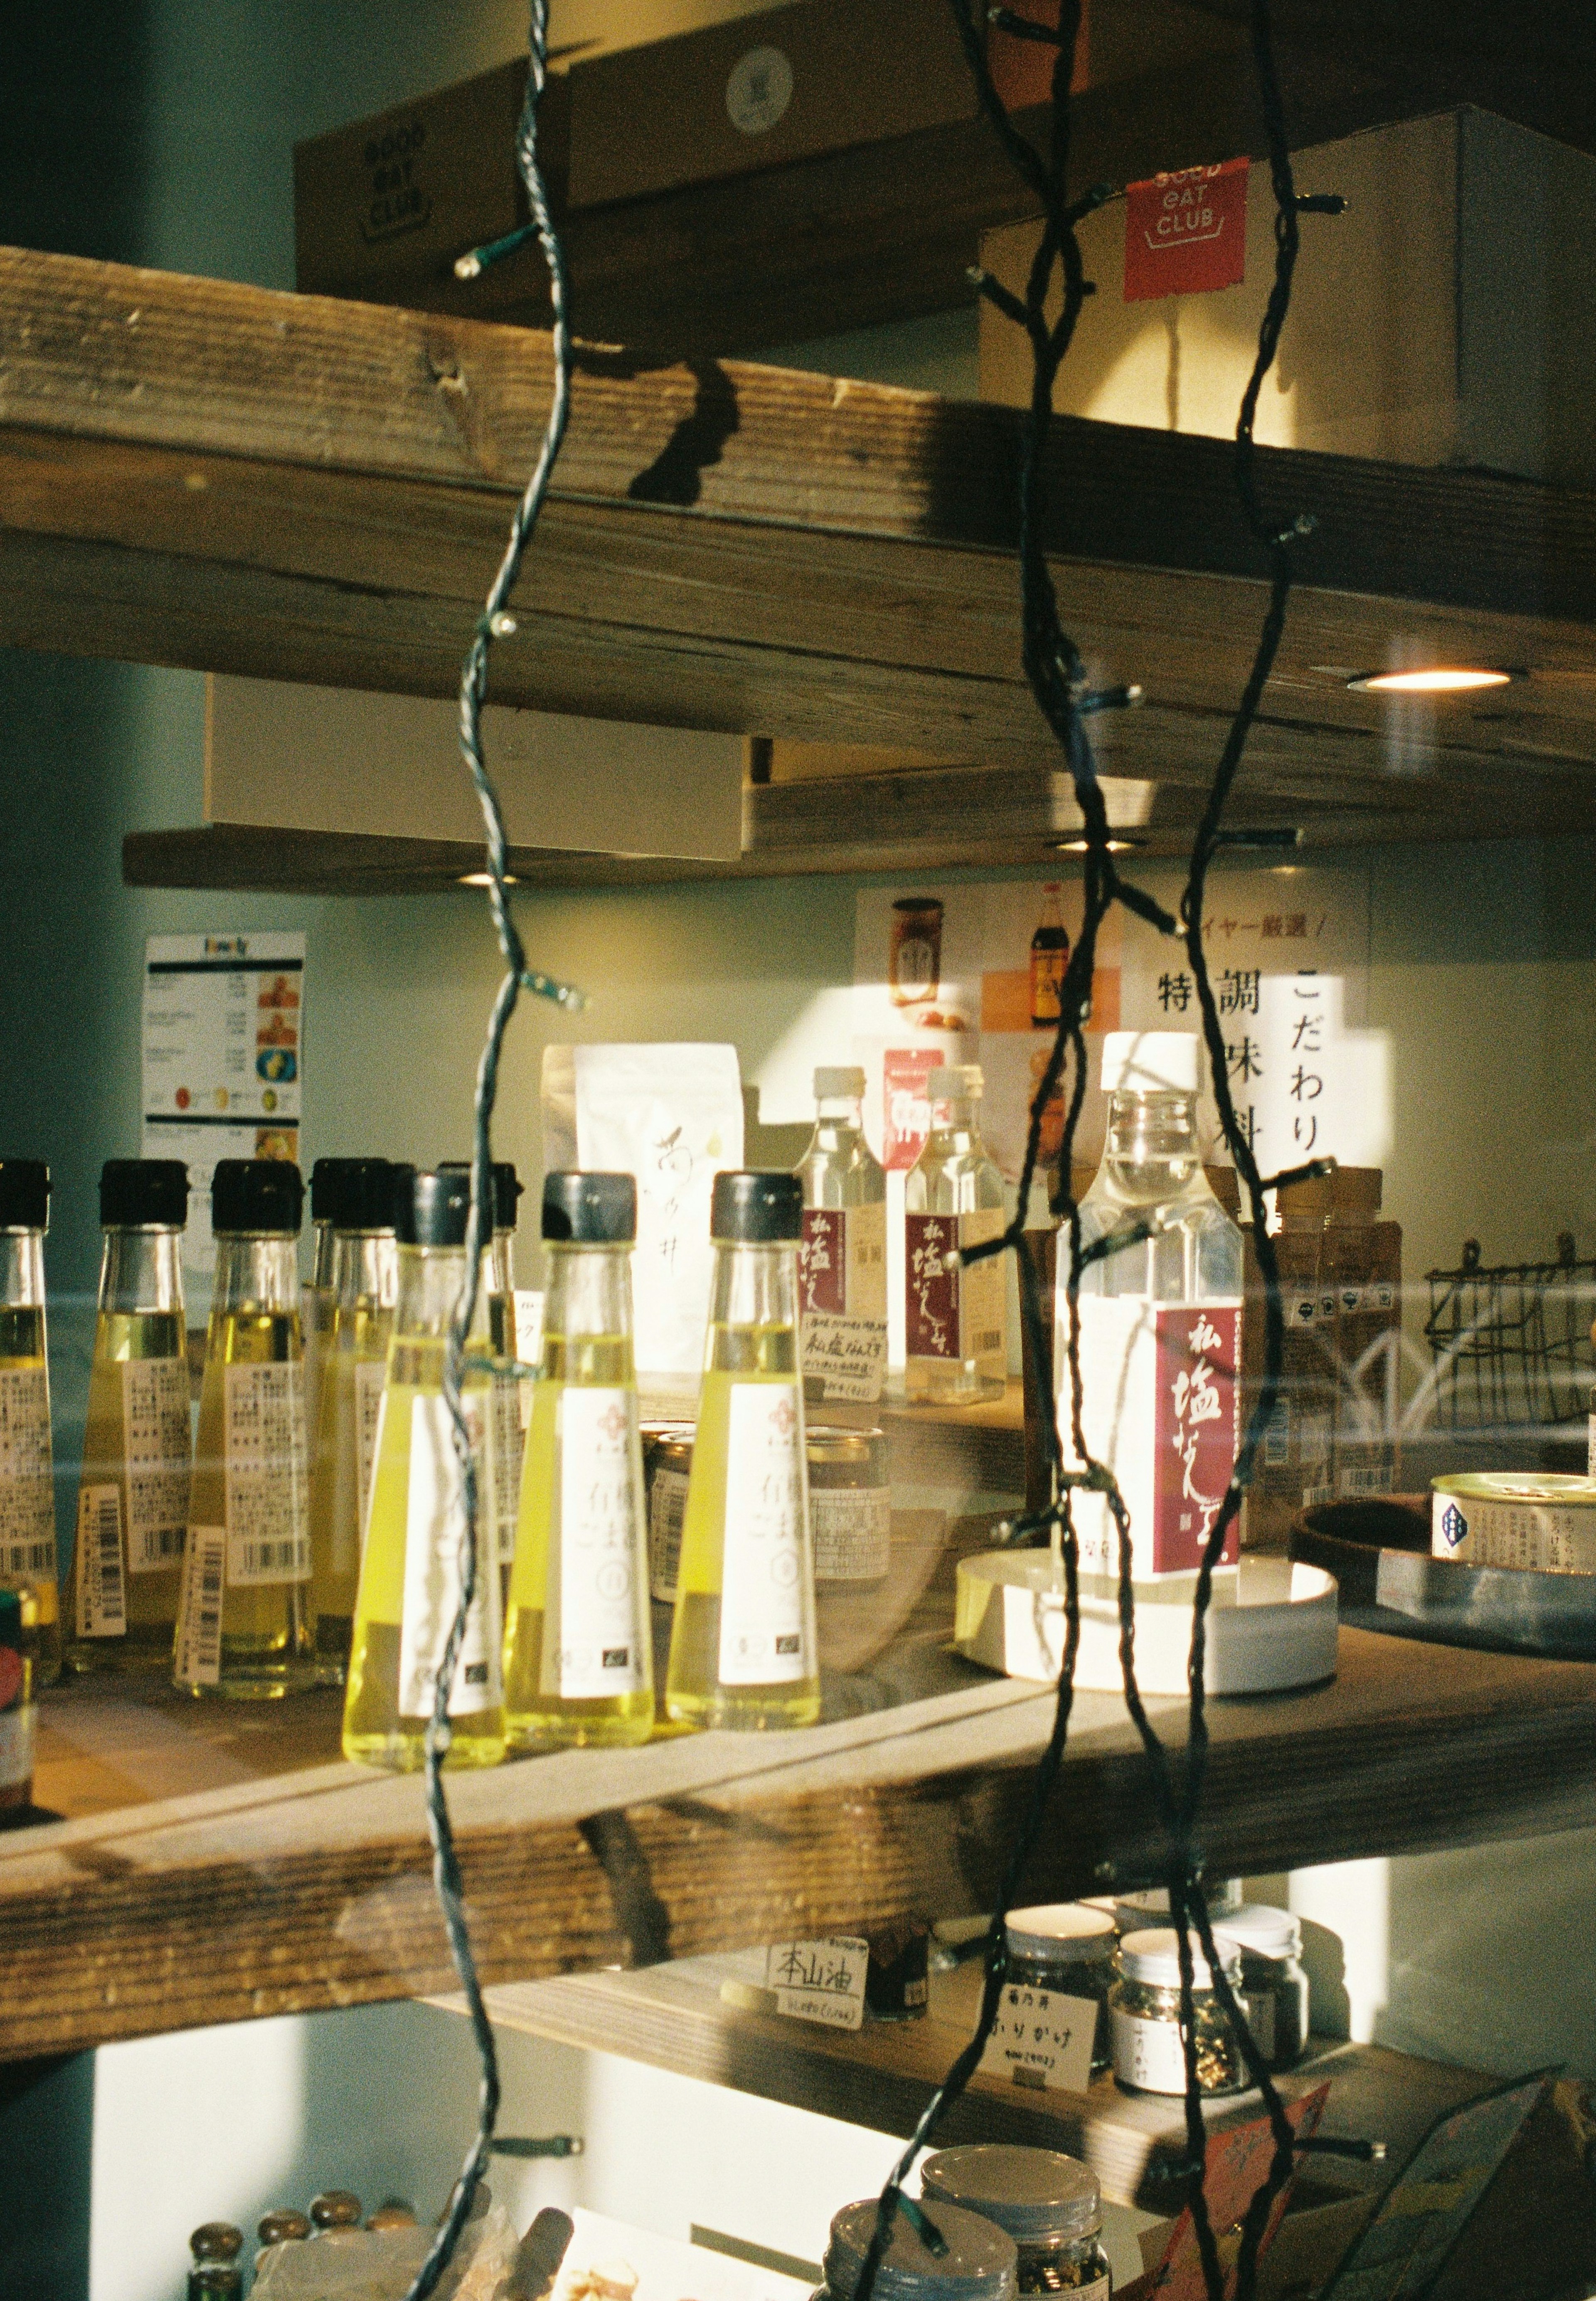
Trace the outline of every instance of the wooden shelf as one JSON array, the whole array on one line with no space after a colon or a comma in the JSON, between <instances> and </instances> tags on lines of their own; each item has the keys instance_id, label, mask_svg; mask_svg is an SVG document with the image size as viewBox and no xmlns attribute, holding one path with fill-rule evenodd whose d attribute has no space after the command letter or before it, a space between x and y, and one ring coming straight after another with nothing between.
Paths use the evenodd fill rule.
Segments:
<instances>
[{"instance_id":1,"label":"wooden shelf","mask_svg":"<svg viewBox=\"0 0 1596 2301\"><path fill-rule=\"evenodd\" d=\"M932 1977L929 2018L903 2024L868 2023L854 2034L727 2006L717 1995L724 1960L703 1958L631 1973L608 1973L495 1988L488 1998L495 2026L629 2059L906 2138L974 2025L980 1989L976 1967ZM940 2135L940 2146L984 2139L1064 2150L1091 2163L1110 2199L1156 2213L1178 2213L1186 2144L1182 2102L1126 2093L1104 2076L1084 2095L1018 2088L1010 2079L978 2071ZM1384 2140L1389 2155L1383 2174L1337 2160L1337 2179L1381 2184L1399 2167L1435 2118L1493 2082L1481 2074L1370 2046L1317 2041L1304 2063L1280 2083L1289 2100L1328 2080L1333 2088L1321 2130L1328 2135ZM1207 2106L1210 2130L1248 2121L1260 2114L1257 2093ZM435 2002L463 2013L464 1999L449 1996Z\"/></svg>"},{"instance_id":2,"label":"wooden shelf","mask_svg":"<svg viewBox=\"0 0 1596 2301\"><path fill-rule=\"evenodd\" d=\"M413 693L450 694L516 492L532 459L550 384L547 341L532 332L11 250L0 257L0 642ZM955 765L1054 771L1058 764L1020 675L1011 482L1019 428L1013 411L732 364L660 369L623 353L584 353L558 485L515 600L520 632L495 652L494 694L527 706L824 742L848 737ZM1596 499L1482 476L1270 450L1258 458L1266 501L1321 520L1231 815L1235 824L1301 822L1316 840L1571 831L1596 827ZM1240 520L1225 442L1069 422L1057 427L1050 542L1064 615L1104 679L1141 681L1148 705L1098 722L1105 774L1157 786L1153 819L1189 820L1248 667L1264 598L1258 556ZM1397 645L1532 669L1498 701L1403 716L1344 684ZM873 826L877 858L906 838L898 821ZM593 866L557 856L547 875L578 878ZM257 858L249 883L283 883Z\"/></svg>"},{"instance_id":3,"label":"wooden shelf","mask_svg":"<svg viewBox=\"0 0 1596 2301\"><path fill-rule=\"evenodd\" d=\"M0 1929L8 1948L0 2059L213 2021L448 1989L451 1975L431 1897L420 1781L366 1775L337 1759L337 1698L320 1694L270 1709L195 1703L130 1686L63 1687L45 1697L37 1798L64 1818L0 1839ZM1045 1692L981 1676L912 1624L905 1644L872 1667L878 1700L899 1688L925 1696L790 1735L676 1736L630 1753L568 1753L454 1778L452 1798L479 1954L488 1979L503 1982L738 1947L876 1919L908 1906L946 1915L986 1905L1052 1712ZM1307 1694L1217 1703L1200 1839L1214 1874L1239 1874L1567 1828L1587 1818L1596 1776L1596 1668L1469 1653L1342 1631L1337 1682ZM1150 1879L1161 1854L1142 1756L1118 1696L1079 1694L1063 1782L1025 1894L1040 1899ZM1184 1705L1155 1701L1152 1713L1178 1739ZM861 1678L841 1688L849 1702L870 1694Z\"/></svg>"}]
</instances>

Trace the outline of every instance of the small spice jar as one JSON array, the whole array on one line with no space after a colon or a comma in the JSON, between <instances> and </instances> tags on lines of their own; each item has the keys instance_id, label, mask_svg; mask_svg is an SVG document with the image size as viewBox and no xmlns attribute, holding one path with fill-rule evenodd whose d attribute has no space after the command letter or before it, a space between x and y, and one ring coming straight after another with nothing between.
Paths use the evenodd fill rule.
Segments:
<instances>
[{"instance_id":1,"label":"small spice jar","mask_svg":"<svg viewBox=\"0 0 1596 2301\"><path fill-rule=\"evenodd\" d=\"M1241 1947L1241 1993L1251 2036L1271 2071L1288 2071L1301 2058L1308 2035L1309 1994L1308 1978L1300 1962L1301 1932L1299 1920L1290 1912L1267 1905L1244 1905L1224 1917L1224 1934Z\"/></svg>"},{"instance_id":2,"label":"small spice jar","mask_svg":"<svg viewBox=\"0 0 1596 2301\"><path fill-rule=\"evenodd\" d=\"M1112 2057L1107 2005L1115 1975L1116 1933L1113 1919L1104 1911L1082 1904L1032 1906L1009 1912L1007 1922L1008 1979L1074 1998L1096 2000L1099 2010L1090 2067L1094 2075L1110 2067Z\"/></svg>"},{"instance_id":3,"label":"small spice jar","mask_svg":"<svg viewBox=\"0 0 1596 2301\"><path fill-rule=\"evenodd\" d=\"M806 1432L810 1519L816 1583L861 1584L882 1581L888 1572L890 1554L890 1494L887 1441L883 1431L813 1426Z\"/></svg>"},{"instance_id":4,"label":"small spice jar","mask_svg":"<svg viewBox=\"0 0 1596 2301\"><path fill-rule=\"evenodd\" d=\"M1180 2030L1180 1985L1177 1937L1173 1929L1162 1929L1125 1936L1117 1954L1117 1976L1109 1996L1113 2064L1117 2081L1131 2090L1176 2096L1185 2092L1185 2062ZM1241 2055L1213 1987L1213 1978L1206 1960L1193 1945L1193 2012L1199 2088L1205 2096L1244 2091L1249 2082ZM1241 1950L1220 1934L1215 1937L1226 1979L1239 1995L1241 1985Z\"/></svg>"},{"instance_id":5,"label":"small spice jar","mask_svg":"<svg viewBox=\"0 0 1596 2301\"><path fill-rule=\"evenodd\" d=\"M686 1500L691 1466L695 1429L689 1423L657 1426L642 1433L650 1594L655 1602L673 1606L677 1594L677 1581Z\"/></svg>"},{"instance_id":6,"label":"small spice jar","mask_svg":"<svg viewBox=\"0 0 1596 2301\"><path fill-rule=\"evenodd\" d=\"M933 2255L923 2242L907 2213L898 2210L873 2283L873 2301L1014 2301L1017 2292L1017 2254L1014 2240L993 2222L957 2206L939 2205L929 2210L947 2248L941 2255ZM823 2283L814 2301L852 2301L861 2268L876 2226L878 2201L874 2196L843 2208L833 2219L823 2267Z\"/></svg>"},{"instance_id":7,"label":"small spice jar","mask_svg":"<svg viewBox=\"0 0 1596 2301\"><path fill-rule=\"evenodd\" d=\"M990 2219L1015 2240L1018 2256L1018 2288L1021 2295L1072 2292L1082 2301L1109 2301L1112 2273L1100 2240L1102 2212L1099 2183L1088 2166L1064 2154L1029 2146L969 2144L938 2153L926 2159L922 2174L922 2197L936 2220L948 2203Z\"/></svg>"},{"instance_id":8,"label":"small spice jar","mask_svg":"<svg viewBox=\"0 0 1596 2301\"><path fill-rule=\"evenodd\" d=\"M1169 1925L1169 1896L1165 1888L1117 1896L1114 1903L1117 1929L1121 1937L1139 1931L1166 1928ZM1222 1879L1207 1884L1205 1889L1209 1921L1217 1927L1227 1923L1229 1912L1242 1906L1243 1892L1241 1879Z\"/></svg>"}]
</instances>

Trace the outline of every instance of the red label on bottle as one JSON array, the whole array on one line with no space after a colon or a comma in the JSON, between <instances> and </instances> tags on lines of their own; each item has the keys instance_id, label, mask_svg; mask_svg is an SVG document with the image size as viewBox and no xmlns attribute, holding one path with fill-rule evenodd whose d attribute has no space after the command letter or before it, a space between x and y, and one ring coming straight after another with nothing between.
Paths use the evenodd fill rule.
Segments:
<instances>
[{"instance_id":1,"label":"red label on bottle","mask_svg":"<svg viewBox=\"0 0 1596 2301\"><path fill-rule=\"evenodd\" d=\"M847 1215L843 1209L812 1209L804 1210L798 1257L800 1312L843 1314L847 1309L846 1233Z\"/></svg>"},{"instance_id":2,"label":"red label on bottle","mask_svg":"<svg viewBox=\"0 0 1596 2301\"><path fill-rule=\"evenodd\" d=\"M926 1088L931 1073L948 1059L932 1048L887 1049L883 1067L883 1146L882 1162L886 1169L907 1172L917 1161L930 1130L930 1105Z\"/></svg>"},{"instance_id":3,"label":"red label on bottle","mask_svg":"<svg viewBox=\"0 0 1596 2301\"><path fill-rule=\"evenodd\" d=\"M961 1357L960 1320L960 1268L957 1263L950 1268L944 1268L945 1259L959 1244L957 1217L909 1213L906 1217L906 1345L908 1357L958 1360Z\"/></svg>"},{"instance_id":4,"label":"red label on bottle","mask_svg":"<svg viewBox=\"0 0 1596 2301\"><path fill-rule=\"evenodd\" d=\"M1149 300L1174 294L1216 290L1236 284L1244 278L1249 161L1244 158L1168 173L1127 187L1124 301Z\"/></svg>"},{"instance_id":5,"label":"red label on bottle","mask_svg":"<svg viewBox=\"0 0 1596 2301\"><path fill-rule=\"evenodd\" d=\"M1241 1317L1239 1307L1159 1307L1156 1319L1156 1380L1153 1553L1157 1572L1196 1569L1228 1486L1238 1444L1239 1399L1237 1379ZM1232 1521L1220 1562L1233 1563L1238 1554L1236 1525Z\"/></svg>"}]
</instances>

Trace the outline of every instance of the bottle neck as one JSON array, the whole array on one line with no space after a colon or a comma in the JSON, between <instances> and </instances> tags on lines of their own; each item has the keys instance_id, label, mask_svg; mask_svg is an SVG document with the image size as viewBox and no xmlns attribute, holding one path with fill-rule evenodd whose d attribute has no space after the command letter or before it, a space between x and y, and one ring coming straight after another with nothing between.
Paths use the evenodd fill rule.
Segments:
<instances>
[{"instance_id":1,"label":"bottle neck","mask_svg":"<svg viewBox=\"0 0 1596 2301\"><path fill-rule=\"evenodd\" d=\"M43 1231L10 1229L0 1231L0 1305L6 1307L45 1307L44 1234Z\"/></svg>"},{"instance_id":2,"label":"bottle neck","mask_svg":"<svg viewBox=\"0 0 1596 2301\"><path fill-rule=\"evenodd\" d=\"M569 1340L632 1336L631 1246L547 1242L547 1289L544 1317L544 1334Z\"/></svg>"},{"instance_id":3,"label":"bottle neck","mask_svg":"<svg viewBox=\"0 0 1596 2301\"><path fill-rule=\"evenodd\" d=\"M334 1285L335 1232L330 1217L314 1221L313 1228L313 1264L311 1282L312 1290L330 1292Z\"/></svg>"},{"instance_id":4,"label":"bottle neck","mask_svg":"<svg viewBox=\"0 0 1596 2301\"><path fill-rule=\"evenodd\" d=\"M850 1096L818 1098L816 1109L816 1134L840 1141L846 1137L857 1137L863 1131L862 1103L860 1098Z\"/></svg>"},{"instance_id":5,"label":"bottle neck","mask_svg":"<svg viewBox=\"0 0 1596 2301\"><path fill-rule=\"evenodd\" d=\"M983 1148L980 1128L980 1097L965 1096L939 1098L932 1107L932 1119L927 1148L940 1156L964 1151L981 1151Z\"/></svg>"},{"instance_id":6,"label":"bottle neck","mask_svg":"<svg viewBox=\"0 0 1596 2301\"><path fill-rule=\"evenodd\" d=\"M1131 1201L1157 1202L1183 1192L1201 1168L1195 1095L1170 1092L1149 1093L1121 1092L1110 1097L1105 1167L1121 1194Z\"/></svg>"},{"instance_id":7,"label":"bottle neck","mask_svg":"<svg viewBox=\"0 0 1596 2301\"><path fill-rule=\"evenodd\" d=\"M393 1309L397 1285L397 1246L394 1232L386 1229L369 1231L338 1231L334 1236L329 1285L339 1309Z\"/></svg>"},{"instance_id":8,"label":"bottle neck","mask_svg":"<svg viewBox=\"0 0 1596 2301\"><path fill-rule=\"evenodd\" d=\"M217 1261L212 1297L212 1315L242 1312L297 1314L299 1308L298 1239L289 1233L241 1234L216 1234Z\"/></svg>"},{"instance_id":9,"label":"bottle neck","mask_svg":"<svg viewBox=\"0 0 1596 2301\"><path fill-rule=\"evenodd\" d=\"M466 1257L464 1248L401 1244L397 1250L397 1284L394 1334L408 1338L437 1338L447 1335L466 1284ZM471 1335L473 1339L489 1334L488 1303L490 1289L490 1249L484 1250Z\"/></svg>"},{"instance_id":10,"label":"bottle neck","mask_svg":"<svg viewBox=\"0 0 1596 2301\"><path fill-rule=\"evenodd\" d=\"M118 1226L104 1229L98 1304L101 1314L127 1314L148 1311L184 1313L181 1265L181 1231L170 1226Z\"/></svg>"},{"instance_id":11,"label":"bottle neck","mask_svg":"<svg viewBox=\"0 0 1596 2301\"><path fill-rule=\"evenodd\" d=\"M716 1241L711 1303L711 1325L716 1326L794 1326L798 1317L797 1243L752 1244Z\"/></svg>"}]
</instances>

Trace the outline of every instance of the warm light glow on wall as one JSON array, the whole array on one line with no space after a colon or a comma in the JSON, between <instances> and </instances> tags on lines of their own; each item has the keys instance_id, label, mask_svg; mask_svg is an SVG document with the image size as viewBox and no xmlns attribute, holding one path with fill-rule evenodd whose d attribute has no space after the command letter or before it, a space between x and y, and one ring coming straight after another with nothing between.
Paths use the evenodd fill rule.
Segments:
<instances>
[{"instance_id":1,"label":"warm light glow on wall","mask_svg":"<svg viewBox=\"0 0 1596 2301\"><path fill-rule=\"evenodd\" d=\"M1510 683L1516 674L1504 669L1445 665L1438 665L1417 669L1360 674L1346 682L1352 690L1402 695L1457 693L1502 686Z\"/></svg>"}]
</instances>

